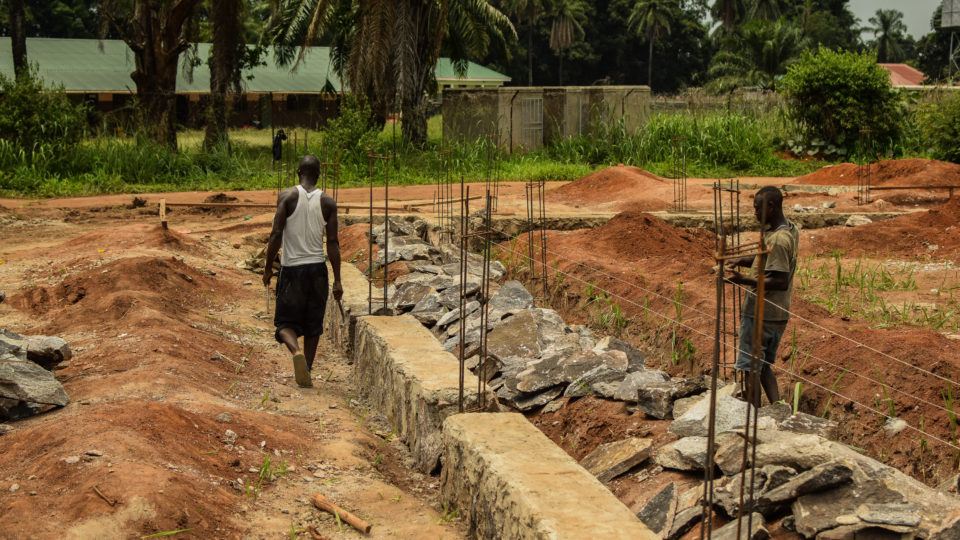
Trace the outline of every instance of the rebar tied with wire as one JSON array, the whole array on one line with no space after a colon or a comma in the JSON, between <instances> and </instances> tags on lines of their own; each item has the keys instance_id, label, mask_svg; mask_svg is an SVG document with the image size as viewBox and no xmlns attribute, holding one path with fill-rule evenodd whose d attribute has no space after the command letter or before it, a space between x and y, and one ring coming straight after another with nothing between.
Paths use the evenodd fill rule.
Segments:
<instances>
[{"instance_id":1,"label":"rebar tied with wire","mask_svg":"<svg viewBox=\"0 0 960 540\"><path fill-rule=\"evenodd\" d=\"M717 235L715 299L714 344L710 375L710 387L707 444L707 462L705 467L703 489L701 538L712 538L713 516L717 399L718 382L721 374L721 360L729 346L726 340L726 314L725 301L727 281L724 269L729 262L751 257L755 262L757 285L753 293L756 297L751 350L751 370L744 375L743 386L747 403L744 430L745 443L743 447L737 521L737 539L741 536L744 513L747 513L747 532L752 530L756 457L758 414L759 409L754 404L760 402L760 372L763 367L758 360L757 352L761 351L765 297L765 284L764 273L768 251L765 245L767 202L763 201L761 212L759 239L757 243L741 244L735 240L735 245L728 247L723 208L724 191L719 182L714 184L714 213ZM739 351L738 341L733 344L735 353L734 362ZM750 478L749 491L745 494L748 469ZM733 183L728 191L733 195ZM748 496L747 505L743 499Z\"/></svg>"}]
</instances>

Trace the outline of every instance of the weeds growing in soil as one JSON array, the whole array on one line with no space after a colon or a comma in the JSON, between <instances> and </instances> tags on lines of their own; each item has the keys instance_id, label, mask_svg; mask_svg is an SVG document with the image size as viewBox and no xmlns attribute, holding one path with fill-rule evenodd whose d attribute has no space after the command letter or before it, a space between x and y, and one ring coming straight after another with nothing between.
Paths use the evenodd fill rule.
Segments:
<instances>
[{"instance_id":1,"label":"weeds growing in soil","mask_svg":"<svg viewBox=\"0 0 960 540\"><path fill-rule=\"evenodd\" d=\"M883 263L870 264L861 259L845 263L841 252L833 252L829 262L821 261L818 266L812 258L803 260L797 272L798 282L798 291L805 299L825 308L833 315L848 318L857 317L884 328L906 325L919 326L937 331L960 330L960 306L953 298L953 291L960 288L947 286L946 277L936 295L942 290L947 295L942 303L926 304L909 301L894 303L887 300L885 293L918 291L917 268L913 265L904 265L896 269L890 269Z\"/></svg>"}]
</instances>

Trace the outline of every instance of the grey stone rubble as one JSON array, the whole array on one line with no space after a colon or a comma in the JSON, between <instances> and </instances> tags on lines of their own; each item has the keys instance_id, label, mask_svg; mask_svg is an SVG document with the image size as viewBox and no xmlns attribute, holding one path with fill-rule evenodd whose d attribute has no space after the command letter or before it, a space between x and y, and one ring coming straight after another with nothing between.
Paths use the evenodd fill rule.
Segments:
<instances>
[{"instance_id":1,"label":"grey stone rubble","mask_svg":"<svg viewBox=\"0 0 960 540\"><path fill-rule=\"evenodd\" d=\"M467 254L468 277L465 286L460 285L459 249L451 244L436 246L429 245L430 228L425 221L414 218L399 218L390 220L390 245L386 260L407 260L410 273L395 279L396 292L389 303L396 313L409 313L433 332L446 350L457 353L460 346L461 318L465 318L464 351L472 370L477 374L481 370L502 404L524 412L540 407L561 396L570 398L590 395L636 403L642 411L654 418L670 418L674 401L705 390L702 379L672 379L664 372L646 367L644 353L614 336L598 339L584 326L566 324L556 311L534 307L534 297L519 281L498 282L507 271L499 261L491 261L491 290L487 325L489 358L482 364L475 357L480 348L482 302L481 293L482 257L474 253ZM373 229L373 239L383 248L384 227L381 223ZM460 294L467 298L465 313L460 313Z\"/></svg>"},{"instance_id":2,"label":"grey stone rubble","mask_svg":"<svg viewBox=\"0 0 960 540\"><path fill-rule=\"evenodd\" d=\"M597 477L601 482L608 482L646 460L650 455L652 444L652 440L648 438L633 437L604 444L600 446L579 462L585 468Z\"/></svg>"},{"instance_id":3,"label":"grey stone rubble","mask_svg":"<svg viewBox=\"0 0 960 540\"><path fill-rule=\"evenodd\" d=\"M743 537L768 538L766 523L782 519L805 538L901 537L960 538L960 499L942 491L932 489L895 469L860 454L852 448L823 437L836 429L835 424L778 406L760 408L757 436L756 469L753 474L754 500L754 529ZM727 387L718 392L718 431L715 449L715 462L723 474L715 480L714 507L723 516L734 519L738 514L744 438L742 425L747 413L747 405L733 397ZM682 402L682 414L671 424L670 431L681 437L655 451L654 461L664 468L691 472L700 478L707 456L705 416L709 408L709 395L705 394ZM699 519L700 499L693 501L669 502L673 495L659 493L637 515L669 539L684 534ZM713 532L715 538L733 538L737 532L724 527ZM652 517L654 506L668 513L663 519Z\"/></svg>"},{"instance_id":4,"label":"grey stone rubble","mask_svg":"<svg viewBox=\"0 0 960 540\"><path fill-rule=\"evenodd\" d=\"M0 328L0 421L14 420L45 412L55 407L63 407L69 403L69 399L65 391L52 372L62 362L70 360L72 353L67 343L59 337L39 336L23 336Z\"/></svg>"},{"instance_id":5,"label":"grey stone rubble","mask_svg":"<svg viewBox=\"0 0 960 540\"><path fill-rule=\"evenodd\" d=\"M533 296L518 281L497 282L507 271L498 264L489 300L488 357L483 363L478 357L480 333L480 257L468 253L467 303L464 338L469 367L486 379L502 404L521 411L558 411L572 398L590 395L629 402L650 417L673 420L669 429L678 439L654 451L648 439L630 438L600 446L581 463L605 482L653 459L658 465L647 472L656 476L662 468L686 471L700 479L706 461L709 400L705 379L671 378L667 373L646 367L644 354L618 338L598 339L585 327L566 324L554 310L535 307ZM793 411L783 404L763 407L760 412L754 480L753 530L742 536L757 539L770 537L766 524L777 521L806 538L844 538L889 535L937 539L960 538L960 498L933 489L842 444L829 440L838 426L831 421ZM436 335L446 349L456 353L460 345L460 297L459 253L455 245L433 246L429 261L409 261L410 274L397 278L393 306L398 313L409 312ZM713 459L722 475L716 480L715 509L728 518L737 516L744 440L743 426L749 406L735 397L735 385L725 385L717 391L717 436ZM701 487L686 490L682 495L672 481L639 510L638 516L658 535L670 539L681 538L701 521ZM398 254L404 246L422 246L430 228L414 219L390 228ZM736 523L714 530L715 538L736 537ZM374 234L382 241L382 228Z\"/></svg>"}]
</instances>

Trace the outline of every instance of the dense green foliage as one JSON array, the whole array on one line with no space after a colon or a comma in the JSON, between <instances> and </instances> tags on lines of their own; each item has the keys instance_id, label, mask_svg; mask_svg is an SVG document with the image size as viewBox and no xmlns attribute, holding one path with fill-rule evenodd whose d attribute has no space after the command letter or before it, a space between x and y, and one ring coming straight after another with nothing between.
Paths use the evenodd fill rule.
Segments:
<instances>
[{"instance_id":1,"label":"dense green foliage","mask_svg":"<svg viewBox=\"0 0 960 540\"><path fill-rule=\"evenodd\" d=\"M804 143L817 147L832 146L847 153L882 151L893 148L901 137L902 101L898 92L892 88L887 72L878 66L874 57L866 53L840 52L822 48L815 52L807 52L791 66L777 88L787 97L790 118L796 122Z\"/></svg>"},{"instance_id":2,"label":"dense green foliage","mask_svg":"<svg viewBox=\"0 0 960 540\"><path fill-rule=\"evenodd\" d=\"M0 74L0 144L13 147L12 150L23 154L25 159L29 161L36 150L41 147L57 150L67 150L78 143L84 134L87 123L86 108L71 102L63 92L55 88L46 88L42 80L33 73L14 82Z\"/></svg>"},{"instance_id":3,"label":"dense green foliage","mask_svg":"<svg viewBox=\"0 0 960 540\"><path fill-rule=\"evenodd\" d=\"M940 100L932 100L920 106L917 116L921 139L926 142L930 156L939 159L960 163L960 92L951 92Z\"/></svg>"},{"instance_id":4,"label":"dense green foliage","mask_svg":"<svg viewBox=\"0 0 960 540\"><path fill-rule=\"evenodd\" d=\"M653 116L638 134L628 134L621 123L608 127L591 136L583 136L559 143L549 150L551 155L562 161L570 163L585 162L597 165L622 163L640 166L665 174L671 174L677 162L685 161L689 170L705 176L722 176L732 174L761 175L790 175L808 170L813 166L808 163L784 160L774 155L778 142L783 136L783 125L773 115L763 118L734 113L713 113L702 115L678 114L662 114Z\"/></svg>"}]
</instances>

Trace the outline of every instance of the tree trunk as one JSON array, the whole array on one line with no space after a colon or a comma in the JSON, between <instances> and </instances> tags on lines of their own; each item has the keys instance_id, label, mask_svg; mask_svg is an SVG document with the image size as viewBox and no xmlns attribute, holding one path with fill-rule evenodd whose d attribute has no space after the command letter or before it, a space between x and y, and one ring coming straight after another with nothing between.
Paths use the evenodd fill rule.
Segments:
<instances>
[{"instance_id":1,"label":"tree trunk","mask_svg":"<svg viewBox=\"0 0 960 540\"><path fill-rule=\"evenodd\" d=\"M237 56L240 38L240 5L238 0L214 0L212 8L213 36L210 87L211 91L207 122L205 133L204 147L209 149L228 144L228 115L227 96L232 82L239 76Z\"/></svg>"},{"instance_id":2,"label":"tree trunk","mask_svg":"<svg viewBox=\"0 0 960 540\"><path fill-rule=\"evenodd\" d=\"M172 61L165 55L159 59L154 51L150 51L141 58L139 54L136 58L137 69L131 76L136 84L140 115L139 121L141 133L150 140L175 150L177 149L176 128L176 79L178 54Z\"/></svg>"},{"instance_id":3,"label":"tree trunk","mask_svg":"<svg viewBox=\"0 0 960 540\"><path fill-rule=\"evenodd\" d=\"M103 13L133 52L136 68L130 76L136 85L140 126L140 133L155 142L176 150L176 85L180 54L189 47L189 22L200 0L176 0L172 2L155 0L134 0L132 12L118 13L114 10Z\"/></svg>"},{"instance_id":4,"label":"tree trunk","mask_svg":"<svg viewBox=\"0 0 960 540\"><path fill-rule=\"evenodd\" d=\"M528 41L527 45L528 75L528 86L533 87L533 53L532 49L533 45L533 36L535 29L535 8L532 1L528 1Z\"/></svg>"},{"instance_id":5,"label":"tree trunk","mask_svg":"<svg viewBox=\"0 0 960 540\"><path fill-rule=\"evenodd\" d=\"M418 148L422 148L426 144L428 135L427 130L427 101L425 96L421 99L414 99L402 105L402 136L405 141Z\"/></svg>"},{"instance_id":6,"label":"tree trunk","mask_svg":"<svg viewBox=\"0 0 960 540\"><path fill-rule=\"evenodd\" d=\"M27 57L24 6L23 0L8 0L9 4L9 18L13 59L15 76L18 80L28 75L29 71Z\"/></svg>"},{"instance_id":7,"label":"tree trunk","mask_svg":"<svg viewBox=\"0 0 960 540\"><path fill-rule=\"evenodd\" d=\"M564 50L562 47L559 51L559 60L558 81L558 85L563 87L563 62Z\"/></svg>"},{"instance_id":8,"label":"tree trunk","mask_svg":"<svg viewBox=\"0 0 960 540\"><path fill-rule=\"evenodd\" d=\"M652 34L650 37L648 59L648 78L647 82L650 87L652 92L653 87L652 83L653 61L654 40L654 36Z\"/></svg>"}]
</instances>

